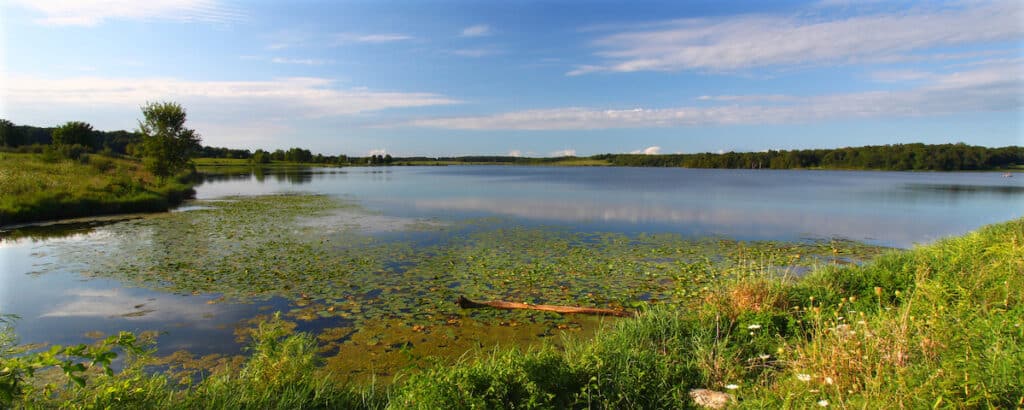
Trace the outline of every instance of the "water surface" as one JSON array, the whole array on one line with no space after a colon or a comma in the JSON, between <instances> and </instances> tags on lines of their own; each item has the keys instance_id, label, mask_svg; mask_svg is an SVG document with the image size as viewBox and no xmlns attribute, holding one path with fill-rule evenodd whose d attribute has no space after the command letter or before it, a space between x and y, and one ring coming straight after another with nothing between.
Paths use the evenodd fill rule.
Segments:
<instances>
[{"instance_id":1,"label":"water surface","mask_svg":"<svg viewBox=\"0 0 1024 410\"><path fill-rule=\"evenodd\" d=\"M16 329L23 342L76 343L121 330L158 332L161 352L184 350L197 354L239 352L238 327L275 311L290 312L299 329L339 335L330 349L335 362L362 352L397 355L415 343L429 355L441 349L467 349L484 332L506 342L554 335L553 329L593 329L598 320L571 319L551 324L528 317L454 313L445 301L460 292L497 295L563 295L568 304L608 303L587 286L628 294L636 301L659 297L657 284L671 285L674 270L685 266L675 255L629 256L630 246L602 244L635 259L625 266L592 266L584 257L578 267L613 275L636 274L664 275L651 290L634 293L586 278L573 282L544 283L558 268L559 249L524 251L519 260L502 260L504 246L565 246L566 253L588 240L596 245L635 236L659 244L647 234L821 243L793 253L808 253L836 238L892 247L909 247L1024 215L1024 177L1003 178L999 173L940 173L467 166L444 167L326 168L274 170L208 176L197 188L197 201L178 208L174 225L160 224L168 215L84 222L6 232L0 241L0 312L21 315ZM265 248L253 248L268 258L287 258L273 252L273 238L260 238L261 225L236 234L229 225L216 231L193 231L187 225L210 212L222 199L289 192L325 194L352 205L313 217L303 217L278 231L272 218L261 222L269 234L333 242L330 254L311 253L295 260L315 273L356 260L362 250L393 259L363 261L365 266L331 279L332 291L321 290L318 283L287 285L261 293L244 289L233 292L215 286L191 288L149 280L146 276L196 268L196 259L238 259L241 265L217 269L244 270L246 246L266 240ZM493 280L473 289L474 272L509 273L507 281L546 289L502 294ZM374 315L380 335L357 331L359 315ZM569 238L548 243L532 229L538 226ZM609 239L598 234L572 239L571 232L620 234ZM128 266L141 266L143 271L113 274ZM289 261L259 269L290 269ZM253 301L236 297L246 293L260 294ZM668 249L684 242L667 238ZM479 234L506 236L472 239ZM289 242L300 252L307 245Z\"/></svg>"}]
</instances>

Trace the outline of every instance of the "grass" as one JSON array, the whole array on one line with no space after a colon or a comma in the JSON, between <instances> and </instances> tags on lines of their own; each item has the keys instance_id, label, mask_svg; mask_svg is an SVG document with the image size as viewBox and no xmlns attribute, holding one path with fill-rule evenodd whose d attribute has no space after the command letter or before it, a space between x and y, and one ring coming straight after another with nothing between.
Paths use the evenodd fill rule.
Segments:
<instances>
[{"instance_id":1,"label":"grass","mask_svg":"<svg viewBox=\"0 0 1024 410\"><path fill-rule=\"evenodd\" d=\"M386 387L330 382L315 352L315 340L309 335L283 332L279 319L272 319L255 331L251 357L240 369L223 370L199 382L179 384L162 372L148 375L132 368L116 375L90 377L85 388L70 387L57 396L29 395L14 404L28 407L205 408L694 408L690 392L695 387L730 392L737 408L802 408L822 406L844 408L1019 408L1024 402L1024 268L1024 218L910 250L887 253L862 266L824 266L797 280L754 265L735 267L685 300L652 306L636 318L613 322L591 339L569 339L560 348L551 345L528 349L498 349L487 355L407 374Z\"/></svg>"},{"instance_id":2,"label":"grass","mask_svg":"<svg viewBox=\"0 0 1024 410\"><path fill-rule=\"evenodd\" d=\"M4 187L0 195L0 225L24 222L123 213L163 211L192 194L191 185L178 179L160 180L144 169L141 163L136 161L93 154L82 155L77 161L43 154L0 153L0 186Z\"/></svg>"}]
</instances>

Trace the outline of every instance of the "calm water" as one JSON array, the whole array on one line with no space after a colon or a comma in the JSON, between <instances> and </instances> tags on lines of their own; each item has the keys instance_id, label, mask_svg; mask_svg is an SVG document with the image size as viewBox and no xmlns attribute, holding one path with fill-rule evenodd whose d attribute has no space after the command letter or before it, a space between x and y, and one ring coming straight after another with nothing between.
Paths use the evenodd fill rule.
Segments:
<instances>
[{"instance_id":1,"label":"calm water","mask_svg":"<svg viewBox=\"0 0 1024 410\"><path fill-rule=\"evenodd\" d=\"M464 167L403 167L324 170L281 176L226 178L207 182L198 188L198 198L292 191L323 193L354 198L370 209L379 210L388 215L453 219L494 215L514 218L525 224L565 225L585 230L607 230L625 232L676 232L694 235L721 235L744 239L843 238L902 248L973 230L983 225L1024 216L1024 175L1005 179L998 173L925 173L824 171L714 170L688 169L468 166Z\"/></svg>"},{"instance_id":2,"label":"calm water","mask_svg":"<svg viewBox=\"0 0 1024 410\"><path fill-rule=\"evenodd\" d=\"M901 248L971 231L981 226L1024 216L1024 175L1006 179L997 173L905 173L879 172L707 170L638 168L572 168L468 166L318 169L249 175L211 177L197 188L198 199L297 191L328 194L346 198L386 217L455 221L471 218L497 216L516 224L555 226L584 231L645 232L670 232L693 236L716 235L744 239L803 240L821 238L842 238ZM88 273L64 269L53 255L57 247L71 243L108 245L117 241L95 240L110 231L77 225L58 236L0 240L0 312L21 315L16 328L23 342L77 343L87 341L87 331L161 330L160 347L166 352L185 348L197 353L238 351L232 328L245 319L273 310L286 310L290 302L279 298L252 304L207 304L218 295L179 295L127 287L111 279L91 278ZM318 325L312 322L300 324L300 330Z\"/></svg>"}]
</instances>

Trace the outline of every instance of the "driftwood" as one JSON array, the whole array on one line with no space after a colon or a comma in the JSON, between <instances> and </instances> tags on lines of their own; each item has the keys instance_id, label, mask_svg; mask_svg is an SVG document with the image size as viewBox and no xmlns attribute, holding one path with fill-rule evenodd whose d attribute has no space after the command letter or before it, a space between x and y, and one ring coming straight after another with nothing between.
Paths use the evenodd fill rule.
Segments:
<instances>
[{"instance_id":1,"label":"driftwood","mask_svg":"<svg viewBox=\"0 0 1024 410\"><path fill-rule=\"evenodd\" d=\"M625 317L635 316L635 313L619 310L610 309L549 305L538 305L522 303L503 301L476 302L468 299L464 296L460 296L455 303L462 308L479 308L488 307L500 309L522 309L531 310L548 311L566 314L589 314Z\"/></svg>"}]
</instances>

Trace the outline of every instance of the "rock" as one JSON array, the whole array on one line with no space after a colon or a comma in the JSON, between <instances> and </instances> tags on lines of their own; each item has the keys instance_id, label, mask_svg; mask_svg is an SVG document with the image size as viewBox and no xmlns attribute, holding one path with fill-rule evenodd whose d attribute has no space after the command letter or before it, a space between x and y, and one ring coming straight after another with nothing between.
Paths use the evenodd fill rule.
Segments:
<instances>
[{"instance_id":1,"label":"rock","mask_svg":"<svg viewBox=\"0 0 1024 410\"><path fill-rule=\"evenodd\" d=\"M722 392L715 391L707 389L692 389L689 393L690 396L698 406L715 409L721 409L731 403L736 401L732 395Z\"/></svg>"}]
</instances>

